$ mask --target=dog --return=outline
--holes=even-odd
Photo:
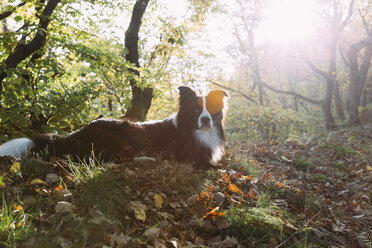
[[[65,136],[61,136],[54,134],[44,134],[36,135],[30,138],[19,138],[8,141],[0,146],[0,156],[22,157],[29,151],[39,153],[47,151],[49,155],[59,157],[69,154],[75,158],[83,159],[93,155],[105,161],[130,159],[142,155],[191,164],[198,168],[208,168],[220,160],[223,154],[225,137],[224,130],[224,122],[227,105],[228,93],[221,90],[212,90],[205,96],[198,96],[189,86],[179,86],[179,108],[178,112],[163,120],[142,122],[143,123],[114,119],[100,119],[93,121],[80,129]]]

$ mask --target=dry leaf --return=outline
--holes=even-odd
[[[58,213],[73,213],[75,209],[75,205],[74,207],[71,203],[63,201],[59,201],[55,207],[55,212]]]
[[[366,167],[367,172],[368,171],[372,171],[372,167],[368,165]]]
[[[14,162],[11,166],[9,170],[10,173],[14,174],[20,172],[20,168],[21,166],[20,162]]]
[[[224,216],[224,213],[223,212],[219,212],[217,211],[221,208],[217,207],[207,213],[205,214],[203,218],[210,217],[213,219],[217,216]]]
[[[33,185],[39,184],[43,184],[47,185],[48,184],[43,181],[44,180],[39,179],[35,179],[33,180],[32,180],[30,184]]]
[[[144,235],[147,239],[152,240],[154,240],[158,238],[160,234],[160,228],[154,227],[152,227],[148,229],[144,232]]]
[[[243,195],[243,192],[234,184],[230,183],[228,188],[231,192]]]
[[[242,176],[241,179],[245,181],[250,180],[248,181],[252,181],[253,177],[253,175],[251,174],[248,176]]]
[[[15,204],[17,203],[13,203],[13,208],[18,211],[24,210],[22,209],[24,208],[20,205]]]
[[[250,189],[249,194],[248,194],[251,199],[253,199],[257,200],[258,198],[258,197],[254,195],[253,189]]]
[[[279,188],[283,188],[283,183],[278,183],[275,185]]]
[[[162,207],[163,202],[164,204],[164,199],[162,195],[157,193],[154,196],[154,201],[156,208],[161,209]]]
[[[130,236],[125,235],[121,232],[119,235],[115,233],[115,234],[112,235],[110,239],[110,243],[112,247],[116,247],[115,244],[120,247],[127,245],[131,238]]]
[[[148,209],[146,205],[143,204],[139,201],[132,201],[130,202],[131,206],[130,208],[135,212],[135,216],[138,220],[142,220],[144,223],[146,219],[146,212],[144,212]]]

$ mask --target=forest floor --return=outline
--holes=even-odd
[[[102,164],[94,160],[87,163],[76,164],[64,159],[53,159],[47,162],[38,158],[28,158],[17,162],[5,157],[0,160],[0,188],[1,196],[0,247],[196,247],[371,247],[372,241],[372,125],[359,129],[341,129],[307,142],[280,142],[272,140],[261,142],[228,142],[225,156],[217,168],[206,171],[196,171],[189,166],[166,161],[138,160],[121,164],[109,163]]]

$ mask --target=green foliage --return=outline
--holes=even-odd
[[[322,121],[316,116],[310,116],[302,112],[297,112],[289,108],[284,108],[279,105],[274,106],[272,105],[267,106],[251,105],[247,105],[245,100],[239,97],[235,97],[230,100],[227,122],[226,124],[228,137],[235,140],[263,140],[268,139],[291,140],[298,140],[316,132],[322,127]]]

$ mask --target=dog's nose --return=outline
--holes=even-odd
[[[210,122],[211,121],[209,117],[207,116],[203,116],[205,117],[201,117],[201,121],[203,125],[208,125]]]

